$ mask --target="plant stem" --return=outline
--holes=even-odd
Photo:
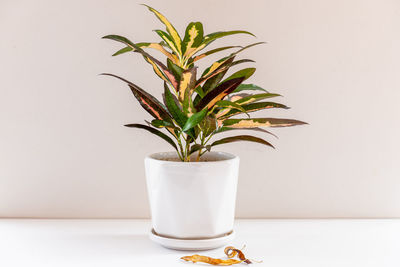
[[[200,161],[201,153],[202,148],[200,148],[196,159],[196,162],[199,162]]]
[[[181,134],[179,131],[179,134],[177,138],[176,138],[179,146],[180,154],[179,152],[178,150],[178,155],[181,161],[184,161],[184,153],[182,144],[181,139]]]
[[[202,147],[200,147],[196,160],[196,162],[199,162],[200,160],[201,155]],[[203,133],[201,133],[201,137],[200,138],[201,142],[201,146],[205,145],[204,144],[204,141],[205,137]]]
[[[189,140],[189,135],[186,135],[185,139],[184,137],[185,141],[185,147],[184,160],[185,162],[189,162],[190,160],[189,149],[190,145]]]

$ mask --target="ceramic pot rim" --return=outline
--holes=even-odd
[[[184,165],[199,165],[214,164],[219,163],[239,160],[239,157],[233,154],[227,153],[228,152],[214,151],[208,152],[201,157],[205,158],[210,160],[208,161],[203,161],[197,162],[193,161],[189,162],[185,162],[172,160],[161,159],[164,158],[170,158],[177,159],[178,157],[176,152],[174,151],[170,151],[168,152],[159,152],[151,154],[145,157],[145,160],[150,160],[154,162],[157,162],[165,164]]]

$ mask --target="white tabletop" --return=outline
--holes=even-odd
[[[147,220],[41,220],[19,219],[1,219],[0,224],[0,267],[22,266],[26,267],[47,266],[57,267],[66,266],[120,267],[129,266],[195,266],[178,259],[182,256],[195,253],[169,250],[151,242],[147,236],[151,223]],[[238,248],[246,244],[245,254],[249,259],[263,260],[263,262],[252,266],[324,267],[333,266],[366,267],[370,266],[379,267],[400,267],[400,220],[236,220],[236,239],[230,244]],[[224,256],[223,248],[198,253],[200,254],[220,258]],[[243,263],[235,266],[247,265]]]

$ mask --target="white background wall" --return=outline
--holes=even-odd
[[[280,100],[293,108],[288,111],[266,111],[263,115],[297,118],[309,122],[310,126],[275,130],[280,140],[269,139],[278,147],[274,150],[249,143],[239,143],[218,148],[241,156],[241,167],[237,206],[237,217],[400,217],[400,169],[399,164],[400,138],[400,2],[396,0],[353,0],[227,1],[205,0],[199,1],[154,0],[146,2],[164,13],[182,33],[189,21],[202,21],[207,33],[219,30],[244,29],[256,33],[257,39],[245,36],[228,37],[215,45],[232,43],[245,45],[255,41],[269,41],[266,45],[246,51],[241,56],[256,59],[257,72],[251,81],[286,96]],[[125,35],[135,42],[159,40],[152,30],[162,27],[152,14],[133,0],[28,1],[0,0],[0,217],[149,217],[142,158],[147,154],[170,149],[164,142],[139,130],[123,128],[124,123],[140,122],[150,117],[137,104],[126,86],[112,78],[97,76],[102,72],[110,72],[124,76],[159,96],[163,85],[139,55],[130,54],[112,58],[111,54],[122,46],[99,38],[110,33]]]

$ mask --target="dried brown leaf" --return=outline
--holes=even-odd
[[[242,260],[229,259],[227,260],[217,259],[209,257],[196,254],[193,254],[195,255],[181,257],[181,259],[185,260],[186,261],[190,261],[194,263],[199,262],[205,263],[213,265],[225,266],[229,266],[235,264],[237,264],[243,262]]]
[[[229,246],[225,248],[224,251],[228,258],[232,258],[236,256],[237,255],[240,260],[248,264],[249,264],[253,263],[248,259],[247,259],[242,251],[231,246]]]

